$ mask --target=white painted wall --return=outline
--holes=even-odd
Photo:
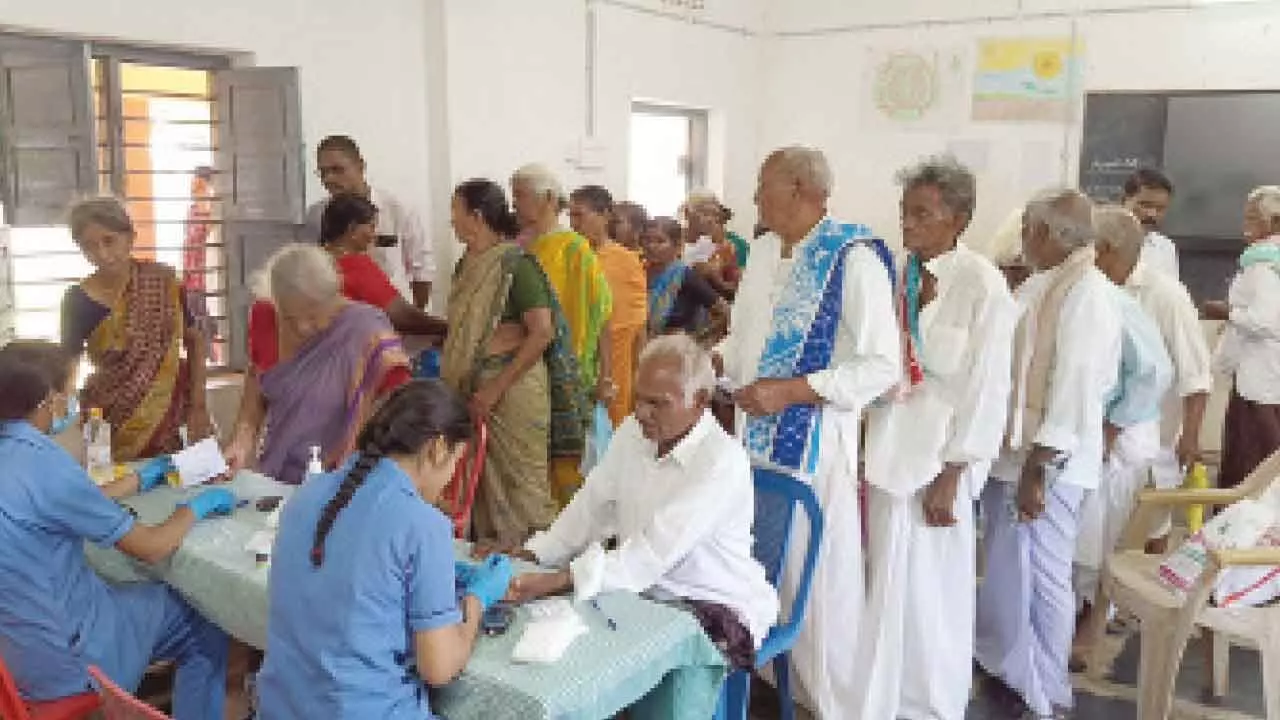
[[[426,214],[430,209],[427,175],[426,65],[423,39],[424,9],[420,0],[379,0],[377,13],[365,5],[344,0],[227,0],[201,5],[165,0],[0,0],[0,27],[148,45],[195,48],[250,54],[256,66],[299,66],[304,139],[310,150],[321,137],[333,133],[348,133],[360,142],[374,180]],[[310,177],[307,196],[312,201],[324,193],[314,176]],[[315,163],[308,152],[308,170]]]
[[[1056,182],[1075,183],[1080,131],[1081,107],[1054,124],[973,123],[968,117],[975,40],[988,36],[1062,36],[1077,31],[1084,44],[1085,61],[1078,96],[1098,90],[1252,89],[1280,87],[1270,68],[1280,66],[1280,46],[1272,36],[1272,28],[1280,23],[1280,5],[1273,2],[1159,2],[1145,0],[975,0],[966,4],[942,0],[898,0],[894,2],[853,3],[842,0],[797,0],[769,5],[767,20],[778,35],[762,42],[767,77],[760,138],[762,149],[790,142],[805,142],[821,147],[830,154],[837,176],[835,211],[871,224],[897,242],[897,191],[891,179],[895,170],[922,155],[943,150],[956,141],[972,147],[974,141],[986,147],[986,166],[979,178],[979,205],[971,234],[989,234],[1037,188],[1023,178],[1039,176]],[[956,58],[956,68],[944,73],[944,87],[956,100],[943,122],[913,131],[876,118],[867,109],[875,50],[937,49]]]

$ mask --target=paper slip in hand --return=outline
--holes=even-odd
[[[174,454],[171,459],[178,472],[182,488],[201,484],[226,473],[229,468],[216,440],[212,438],[208,438]]]

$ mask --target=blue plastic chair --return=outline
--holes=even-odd
[[[809,522],[809,539],[799,584],[786,623],[772,627],[756,656],[756,668],[760,669],[772,661],[783,720],[794,720],[795,711],[790,684],[789,654],[803,623],[823,532],[823,518],[817,497],[809,485],[783,473],[754,467],[755,499],[755,514],[753,556],[764,566],[768,581],[777,588],[787,558],[797,505],[802,506]],[[748,715],[751,676],[746,670],[734,670],[725,680],[716,714],[716,720],[746,720]]]

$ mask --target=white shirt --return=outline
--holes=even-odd
[[[1234,375],[1235,389],[1244,399],[1261,404],[1280,404],[1280,268],[1270,263],[1255,263],[1240,270],[1233,279],[1228,292],[1229,318],[1213,364],[1222,372]],[[1261,241],[1280,245],[1280,235]]]
[[[925,379],[901,401],[869,409],[866,460],[867,480],[878,487],[902,495],[913,493],[933,480],[945,463],[973,464],[992,460],[1000,453],[1009,399],[1012,338],[1019,312],[1002,274],[978,252],[959,244],[954,250],[925,262],[923,267],[936,278],[936,297],[920,310],[921,347],[917,351]]]
[[[433,248],[427,238],[421,221],[417,213],[390,194],[370,186],[370,200],[378,209],[376,234],[397,237],[396,245],[389,247],[370,247],[369,254],[388,276],[392,284],[409,303],[414,304],[410,282],[432,282],[436,272]],[[308,210],[306,228],[307,239],[319,243],[322,215],[328,199],[314,203]]]
[[[766,580],[764,569],[753,557],[754,485],[746,452],[708,412],[665,457],[656,457],[657,446],[644,438],[635,417],[627,418],[617,431],[602,460],[551,527],[530,539],[525,546],[545,565],[561,567],[615,530],[619,541],[618,549],[604,553],[603,590],[644,591],[654,588],[687,599],[714,602],[730,608],[753,635],[757,649],[778,616],[777,592]]]
[[[1209,350],[1200,323],[1198,312],[1186,288],[1179,280],[1164,273],[1152,271],[1141,257],[1124,285],[1124,289],[1135,299],[1158,328],[1172,363],[1174,374],[1173,381],[1162,403],[1160,439],[1162,447],[1172,447],[1180,435],[1183,416],[1183,397],[1210,392],[1212,388],[1212,370]]]
[[[1103,454],[1103,425],[1107,399],[1117,382],[1121,361],[1121,323],[1115,288],[1096,268],[1090,267],[1071,289],[1062,304],[1058,320],[1054,355],[1043,421],[1033,443],[1061,451],[1069,456],[1058,481],[1088,489],[1097,489]],[[1054,275],[1061,268],[1035,273],[1017,289],[1015,296],[1023,313],[1036,313]],[[1004,453],[993,469],[995,476],[1002,481],[1017,482],[1029,447]],[[1014,398],[1024,398],[1030,359],[1028,352],[1022,367],[1014,367]],[[1014,423],[1021,424],[1022,402],[1011,402]],[[1030,327],[1033,337],[1028,340],[1029,347],[1034,344],[1034,327]]]
[[[1171,239],[1157,231],[1149,231],[1145,237],[1140,255],[1140,260],[1144,261],[1150,268],[1162,272],[1175,279],[1179,279],[1180,275],[1178,255],[1176,246]]]

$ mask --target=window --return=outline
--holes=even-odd
[[[651,215],[674,216],[690,191],[704,186],[706,181],[706,158],[707,114],[703,111],[637,103],[632,106],[630,125],[628,196],[645,207]]]
[[[0,326],[0,340],[11,330],[24,337],[56,339],[60,336],[60,304],[66,288],[92,272],[64,226],[67,208],[77,197],[111,193],[126,202],[136,228],[134,255],[172,265],[182,280],[190,307],[205,326],[212,367],[244,367],[248,280],[274,249],[292,240],[294,227],[302,218],[303,169],[296,68],[230,68],[226,58],[0,34],[0,196],[6,217],[9,260],[0,277],[12,277],[13,302],[12,327]]]

